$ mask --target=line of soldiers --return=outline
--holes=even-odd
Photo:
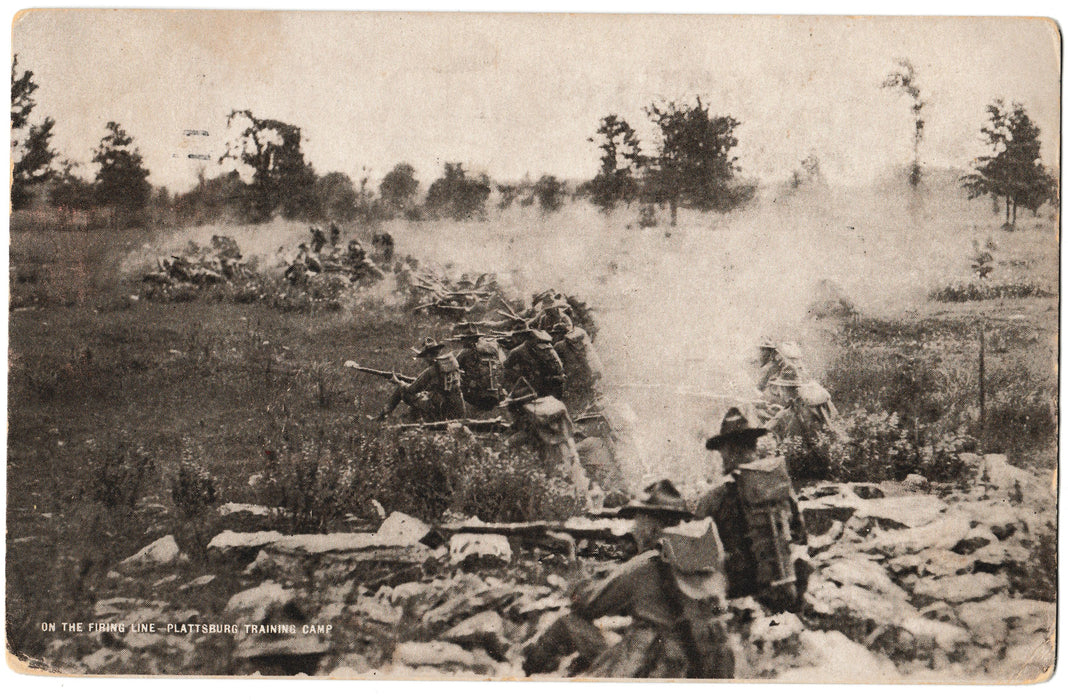
[[[294,258],[287,266],[283,275],[286,280],[297,285],[305,283],[309,278],[322,273],[346,273],[352,282],[366,281],[373,283],[384,279],[384,273],[368,256],[361,242],[355,237],[349,240],[344,250],[339,246],[344,233],[335,221],[331,221],[328,226],[329,235],[321,226],[310,226],[311,244],[302,241],[298,246],[298,252]]]
[[[434,427],[453,421],[464,421],[473,428],[489,422],[473,418],[481,413],[506,410],[513,432],[507,443],[531,447],[547,465],[566,475],[591,506],[602,504],[605,492],[615,492],[608,502],[618,505],[625,487],[625,473],[642,473],[630,429],[635,421],[625,409],[600,399],[599,384],[604,370],[586,332],[571,319],[566,301],[536,297],[533,311],[520,327],[511,331],[483,330],[478,323],[461,323],[454,327],[454,336],[448,340],[459,345],[457,353],[449,350],[446,344],[427,337],[420,347],[412,348],[413,357],[424,361],[425,367],[416,377],[406,378],[357,366],[361,370],[390,377],[397,386],[374,420],[383,421],[402,403],[406,403],[417,420]],[[583,405],[581,429],[577,429],[565,399],[577,401],[593,397]],[[550,326],[552,333],[540,329]]]
[[[568,675],[622,678],[734,678],[737,650],[728,634],[729,600],[750,595],[774,612],[798,609],[812,567],[802,553],[807,535],[790,479],[782,458],[758,459],[757,440],[768,432],[749,405],[730,408],[722,420],[719,434],[708,439],[705,447],[721,453],[724,473],[691,511],[673,483],[665,479],[646,487],[644,496],[619,510],[619,516],[634,518],[638,554],[601,579],[584,581],[573,590],[571,612],[557,619],[525,649],[524,670],[529,674],[556,671],[562,659],[569,658]],[[593,622],[607,616],[629,616],[632,621],[619,641],[611,645]]]

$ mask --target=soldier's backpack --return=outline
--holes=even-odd
[[[475,373],[474,377],[469,378],[470,384],[488,394],[499,395],[502,387],[503,367],[499,347],[493,340],[486,338],[480,338],[475,345],[475,351],[477,355],[477,363],[474,369]]]
[[[551,444],[558,444],[567,441],[573,434],[572,424],[565,405],[557,399],[551,396],[536,398],[523,405],[523,410],[540,437],[545,442]]]
[[[796,596],[796,579],[790,551],[792,508],[792,484],[782,456],[765,459],[740,465],[734,473],[743,512],[749,545],[757,568],[757,586],[788,599]]]
[[[451,352],[440,356],[434,360],[442,379],[442,390],[447,393],[460,390],[461,382],[461,371],[456,357]]]

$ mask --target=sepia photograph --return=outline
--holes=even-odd
[[[243,677],[535,681],[640,679],[832,684],[1032,684],[1050,679],[1056,663],[1057,608],[1062,34],[1052,18],[79,9],[32,9],[12,15],[4,633],[9,670],[36,676]]]

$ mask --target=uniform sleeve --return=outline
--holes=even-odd
[[[695,511],[695,519],[699,520],[709,517],[714,517],[714,515],[719,509],[728,493],[730,481],[722,481],[716,485],[702,496],[698,502]]]
[[[598,582],[587,582],[579,587],[575,594],[576,600],[572,607],[575,613],[588,620],[594,620],[601,617],[616,615],[627,615],[631,613],[631,604],[634,599],[634,588],[640,581],[652,578],[656,571],[658,552],[648,551],[635,557],[618,567],[608,578]]]
[[[405,398],[410,399],[419,393],[428,389],[431,385],[437,373],[435,367],[431,366],[420,373],[413,382],[403,389],[403,394]]]

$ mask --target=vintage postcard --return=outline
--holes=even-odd
[[[81,10],[31,10],[13,17],[12,59],[5,626],[8,665],[21,673],[123,676],[328,676],[337,678],[684,679],[833,683],[1033,683],[1053,674],[1056,636],[1061,36],[1051,19]]]

